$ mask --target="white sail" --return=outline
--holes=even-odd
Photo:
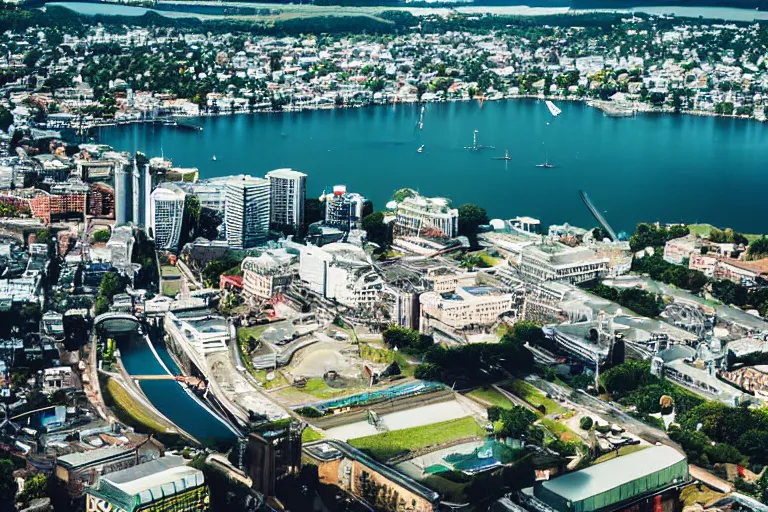
[[[561,114],[562,111],[551,101],[547,100],[545,103],[551,114],[555,117]]]

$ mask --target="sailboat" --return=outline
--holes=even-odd
[[[417,150],[418,153],[422,153],[424,149],[425,145],[422,144]]]
[[[545,160],[545,162],[540,164],[535,164],[536,167],[541,168],[546,168],[551,169],[549,168],[553,168],[556,166],[553,164],[548,162],[548,160]]]

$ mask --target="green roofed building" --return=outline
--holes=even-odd
[[[175,456],[168,456],[100,477],[96,486],[87,489],[86,512],[207,512],[209,508],[209,493],[202,471],[186,465],[183,458]]]
[[[680,487],[690,481],[687,459],[683,454],[668,446],[654,446],[595,465],[586,469],[570,473],[552,480],[538,482],[534,488],[534,496],[559,512],[608,512],[625,509],[631,506],[639,505],[636,509],[640,511],[653,509],[673,496],[674,508],[662,508],[666,510],[677,510],[677,495]]]

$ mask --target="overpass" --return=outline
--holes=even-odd
[[[118,312],[108,312],[97,316],[94,320],[94,327],[97,327],[103,324],[106,329],[113,332],[141,332],[141,323],[133,314]]]

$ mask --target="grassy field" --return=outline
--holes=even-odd
[[[482,387],[467,393],[467,396],[481,402],[483,405],[488,404],[506,408],[512,408],[514,403],[497,390],[491,387]]]
[[[698,235],[703,237],[708,236],[713,227],[712,225],[708,224],[691,224],[687,226],[691,233]],[[751,242],[762,237],[762,234],[744,234],[745,237]]]
[[[691,485],[684,488],[680,494],[680,500],[683,504],[684,507],[692,506],[697,503],[704,505],[716,499],[722,498],[725,495],[712,490],[702,484]]]
[[[161,268],[161,286],[162,294],[172,298],[176,296],[179,292],[181,287],[181,272],[176,266],[170,265],[163,265]],[[174,279],[166,279],[170,277]]]
[[[266,370],[253,370],[251,373],[259,382],[263,384],[264,389],[271,389],[283,386],[290,384],[282,374],[281,372],[275,370],[275,377],[272,381],[267,380],[267,374],[270,373]]]
[[[302,442],[307,443],[319,440],[324,438],[323,434],[320,433],[308,426],[302,433]]]
[[[581,438],[564,424],[549,418],[543,418],[538,422],[548,429],[551,433],[562,441],[574,443],[575,442],[581,442]]]
[[[407,360],[406,356],[400,352],[396,352],[380,345],[376,345],[368,343],[360,343],[360,354],[362,359],[381,364],[389,364],[396,361],[400,368],[403,375],[409,376],[413,376],[415,365],[411,365]]]
[[[258,340],[261,335],[269,326],[269,324],[260,325],[249,327],[241,327],[237,328],[237,334],[238,342],[247,341],[251,336]]]
[[[424,426],[388,432],[350,440],[349,444],[368,453],[380,461],[385,461],[400,454],[429,446],[437,445],[464,438],[485,436],[485,432],[470,416]]]
[[[629,446],[624,446],[619,449],[619,456],[627,455],[636,452],[640,451],[648,447],[647,445],[631,445]],[[604,462],[616,458],[616,452],[612,451],[605,454],[595,459],[592,464],[596,464]]]
[[[306,387],[298,389],[302,392],[313,396],[320,399],[327,399],[352,394],[364,390],[364,387],[354,387],[334,388],[330,386],[321,378],[311,378],[307,380]]]
[[[144,426],[147,430],[159,432],[163,433],[168,431],[165,425],[158,421],[153,414],[148,412],[144,406],[139,403],[114,379],[110,378],[107,383],[107,391],[118,407],[134,421],[139,424]]]
[[[543,404],[547,414],[562,414],[566,410],[556,401],[549,398],[543,393],[532,385],[522,380],[517,379],[504,384],[502,387],[510,391],[521,398],[528,403],[537,408]]]

